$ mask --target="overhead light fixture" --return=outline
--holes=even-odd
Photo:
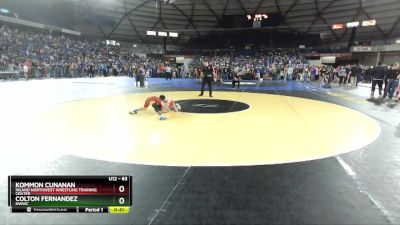
[[[157,34],[157,32],[155,31],[147,31],[147,35],[150,36],[156,36]]]
[[[106,40],[106,45],[109,45],[114,46],[118,43],[114,40]]]
[[[349,22],[346,24],[347,28],[354,28],[359,26],[360,24],[360,22],[358,21],[354,21],[356,22]]]
[[[0,8],[0,12],[7,14],[11,13],[10,12],[8,9],[4,8]]]
[[[396,44],[400,44],[400,39],[397,39],[396,42]]]
[[[178,37],[178,33],[176,32],[169,32],[169,37]]]
[[[168,36],[168,33],[166,32],[159,31],[158,34],[158,36],[164,37]]]
[[[376,20],[365,20],[367,21],[362,21],[362,25],[363,27],[368,26],[375,26],[376,24]]]
[[[339,29],[343,29],[344,28],[344,24],[333,24],[332,27],[333,30]]]
[[[136,48],[137,48],[137,44],[133,44],[133,47]]]

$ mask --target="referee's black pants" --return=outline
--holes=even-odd
[[[236,83],[238,84],[238,88],[240,88],[240,80],[237,80],[233,79],[232,82],[232,88],[234,88]]]
[[[204,91],[205,84],[207,84],[209,89],[209,96],[212,96],[212,78],[203,78],[202,81],[201,94],[199,95],[203,95]]]
[[[382,94],[383,80],[373,80],[372,83],[371,91],[371,95],[373,95],[375,91],[376,85],[378,85],[379,89],[379,95],[383,95]]]

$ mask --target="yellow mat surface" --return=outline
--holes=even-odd
[[[167,113],[168,120],[160,121],[152,108],[137,115],[129,115],[128,111],[142,106],[146,97],[154,95],[164,94],[169,98],[179,100],[200,98],[197,92],[159,92],[155,93],[139,93],[105,97],[62,104],[55,107],[37,117],[25,126],[24,132],[29,133],[29,148],[102,160],[138,164],[176,166],[233,166],[275,164],[312,160],[336,155],[359,149],[375,140],[381,131],[376,121],[366,115],[342,106],[314,100],[276,95],[238,92],[216,92],[214,99],[234,100],[249,104],[251,108],[240,112],[217,114]],[[15,143],[14,148],[22,147],[24,143]]]

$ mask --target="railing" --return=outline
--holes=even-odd
[[[19,79],[19,72],[15,71],[4,71],[0,72],[0,79]]]

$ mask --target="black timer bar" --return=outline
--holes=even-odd
[[[17,213],[66,213],[108,213],[108,207],[12,207],[10,212]]]
[[[103,207],[12,207],[11,210],[12,213],[94,213],[92,214],[99,213],[123,214],[129,213],[129,207],[109,207],[105,206]]]

